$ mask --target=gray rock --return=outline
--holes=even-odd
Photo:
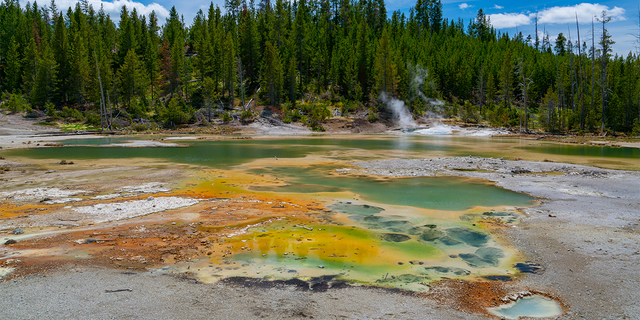
[[[12,233],[17,235],[20,234],[24,233],[24,230],[21,228],[16,228],[18,229],[14,229],[12,232]]]

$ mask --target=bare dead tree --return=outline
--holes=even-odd
[[[583,75],[582,64],[581,43],[580,38],[578,18],[576,12],[576,21],[578,41],[578,57],[579,79],[579,87],[581,118],[581,130],[584,131],[585,121],[584,98],[583,93]]]
[[[244,98],[245,92],[244,83],[244,79],[243,75],[244,75],[242,64],[240,57],[237,57],[236,62],[236,69],[238,76],[240,87],[241,98],[243,109],[244,112],[245,110],[245,96]]]
[[[575,67],[573,53],[574,50],[572,41],[571,36],[570,27],[569,29],[569,37],[568,42],[569,50],[569,54],[571,70],[571,107],[573,112],[575,112],[575,88],[574,90],[575,84]]]
[[[521,57],[517,67],[518,73],[522,81],[519,85],[522,91],[523,97],[524,119],[525,128],[524,132],[528,132],[528,118],[527,97],[527,92],[530,86],[534,82],[531,80],[532,70],[527,77],[525,74],[525,66],[524,57]],[[520,132],[523,132],[522,127],[522,115],[520,118]]]
[[[595,110],[594,109],[594,98],[595,78],[595,52],[596,50],[595,45],[595,41],[594,22],[592,17],[592,65],[592,69],[591,98],[591,111]]]
[[[596,18],[598,22],[602,23],[602,32],[600,44],[601,56],[601,79],[600,83],[602,98],[602,115],[601,134],[604,134],[604,129],[606,121],[606,112],[608,87],[607,84],[607,73],[608,61],[611,50],[611,46],[614,42],[611,37],[606,28],[606,23],[610,22],[613,19],[603,10],[600,17]]]

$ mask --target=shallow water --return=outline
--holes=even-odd
[[[592,157],[612,158],[635,159],[640,159],[640,148],[612,147],[602,146],[580,145],[552,144],[545,144],[547,145],[521,147],[521,149],[544,154],[565,155],[569,156]]]
[[[492,207],[497,206],[529,206],[533,204],[530,196],[498,188],[482,180],[456,177],[426,177],[383,179],[337,175],[333,175],[333,167],[328,166],[298,167],[279,166],[249,170],[257,174],[268,174],[292,183],[289,192],[295,192],[296,188],[312,185],[328,188],[347,190],[360,196],[367,201],[437,210],[448,210],[455,211],[464,210],[476,206]],[[286,192],[283,187],[268,187],[259,189],[263,191]]]
[[[539,295],[534,295],[519,299],[515,302],[495,308],[489,308],[489,312],[499,317],[502,317],[508,319],[519,319],[520,317],[541,318],[556,317],[562,315],[563,311],[561,306],[556,301]]]
[[[510,159],[515,155],[525,160],[539,161],[544,159],[552,161],[592,165],[605,168],[640,170],[640,149],[565,144],[512,138],[400,135],[359,135],[322,137],[245,139],[212,141],[213,140],[167,140],[167,142],[184,144],[191,146],[187,148],[153,147],[145,148],[100,147],[108,144],[140,139],[158,139],[160,136],[141,136],[67,140],[61,142],[70,147],[60,148],[47,148],[5,151],[6,155],[23,156],[44,159],[52,158],[77,160],[84,159],[147,157],[181,163],[198,164],[219,168],[227,168],[261,158],[300,158],[312,154],[343,160],[362,160],[386,158],[425,158],[455,156],[503,157]],[[81,144],[99,147],[90,150],[84,147],[76,147]]]

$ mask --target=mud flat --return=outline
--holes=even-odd
[[[541,205],[521,210],[527,217],[518,225],[497,231],[500,235],[508,239],[534,263],[542,267],[537,272],[521,276],[517,285],[544,292],[561,300],[568,308],[563,318],[574,319],[640,319],[640,293],[638,289],[640,274],[637,270],[640,256],[640,172],[602,169],[592,167],[548,162],[513,161],[472,157],[456,157],[435,159],[374,161],[355,163],[360,169],[343,169],[337,171],[346,174],[368,174],[394,176],[414,176],[451,175],[482,178],[494,181],[497,185],[514,191],[526,193],[541,198]]]

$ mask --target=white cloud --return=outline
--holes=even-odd
[[[504,7],[499,5],[495,4],[493,8],[496,9],[500,10],[503,9],[504,9]]]
[[[147,16],[154,10],[159,19],[159,23],[163,23],[163,20],[169,16],[169,11],[161,5],[157,3],[151,3],[147,5],[138,2],[127,0],[115,0],[111,1],[93,0],[88,0],[88,3],[93,7],[96,12],[100,9],[101,5],[103,6],[105,13],[109,14],[112,19],[118,21],[122,6],[127,6],[129,13],[135,8],[138,14]],[[64,14],[70,6],[73,10],[78,2],[78,0],[56,0],[56,5],[59,11],[63,11]],[[20,0],[21,6],[23,6],[28,2],[25,0]],[[49,1],[45,1],[47,6],[49,5]],[[44,1],[40,3],[45,3]]]
[[[606,12],[608,16],[612,17],[614,21],[622,21],[627,19],[624,17],[625,9],[617,7],[610,8],[604,5],[585,3],[581,3],[573,6],[558,7],[558,6],[546,9],[538,12],[538,24],[554,24],[575,23],[576,15],[581,23],[589,23],[595,17],[601,15],[602,11]],[[526,13],[502,13],[489,15],[492,26],[498,29],[505,28],[512,28],[518,26],[531,25],[537,13]]]
[[[512,28],[518,26],[528,25],[531,24],[531,18],[525,14],[511,13],[506,13],[502,14],[490,14],[489,16],[491,25],[495,28],[499,29],[504,28]]]
[[[619,7],[614,7],[610,9],[606,5],[586,3],[582,3],[574,6],[558,7],[554,7],[543,10],[538,13],[539,23],[547,23],[551,24],[556,23],[575,23],[576,15],[577,13],[578,20],[584,23],[591,20],[593,17],[601,15],[602,11],[604,11],[616,21],[627,20],[624,16],[625,10]]]
[[[459,9],[464,10],[468,8],[471,8],[475,6],[471,5],[470,5],[466,3],[463,3],[459,4]]]

